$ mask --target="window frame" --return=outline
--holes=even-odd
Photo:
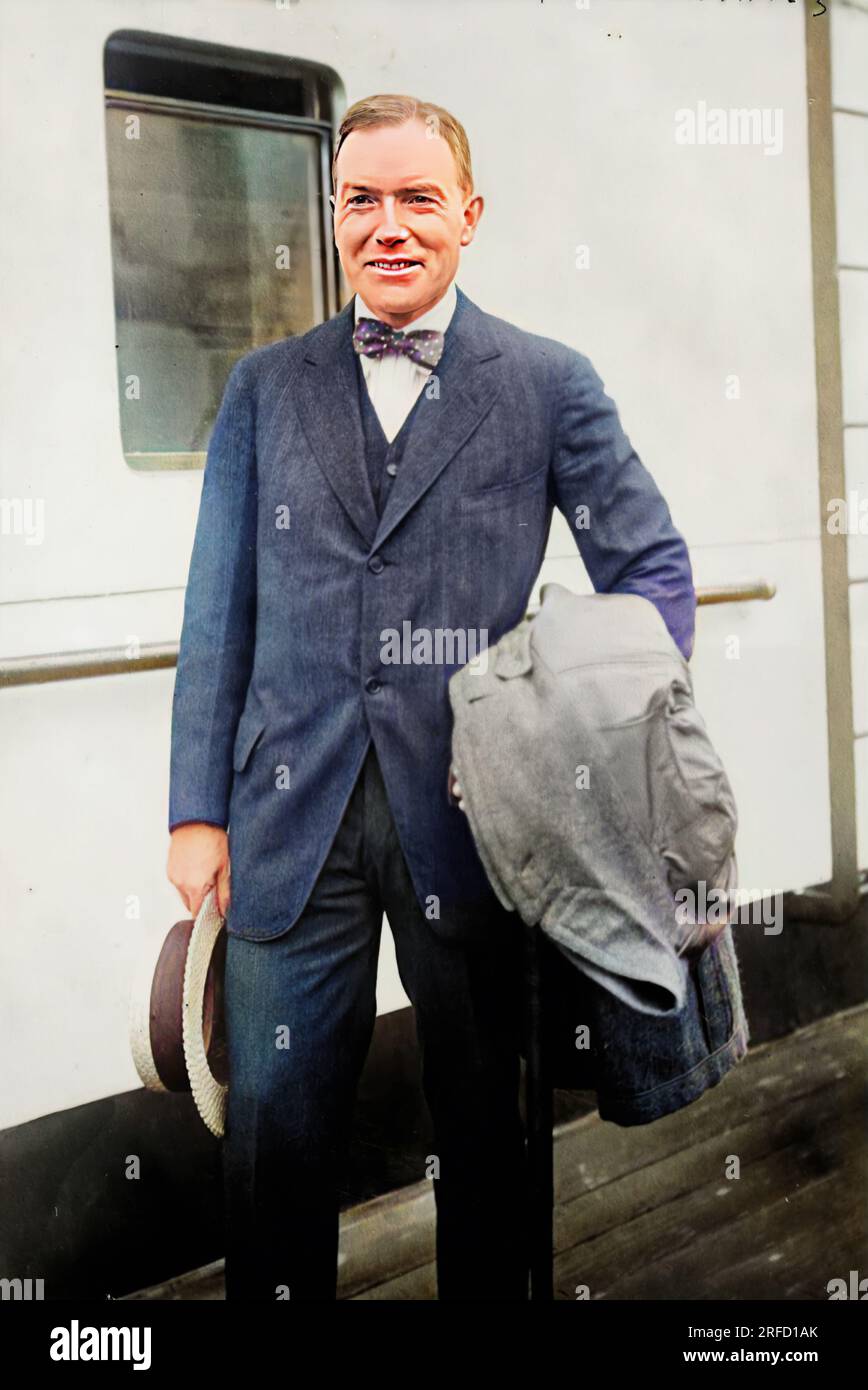
[[[131,31],[116,31],[107,38],[104,50],[106,76],[109,70],[110,46],[114,40],[123,45],[132,43],[143,53],[167,65],[166,85],[183,86],[185,62],[215,64],[243,73],[253,67],[258,74],[298,78],[312,114],[288,113],[175,96],[104,86],[104,111],[119,110],[137,114],[175,115],[207,123],[312,135],[317,138],[318,150],[316,198],[319,204],[317,222],[320,234],[320,269],[325,319],[332,317],[339,309],[340,264],[333,238],[330,202],[332,149],[336,131],[332,114],[344,91],[335,71],[324,65],[268,54]],[[131,470],[151,473],[204,468],[208,450],[189,452],[129,452],[124,448],[120,392],[118,388],[118,422],[124,459]],[[117,304],[114,295],[115,270],[112,245],[111,269],[114,311],[114,331],[117,327]],[[106,190],[111,208],[111,182]]]

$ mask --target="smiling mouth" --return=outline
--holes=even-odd
[[[415,260],[403,259],[399,260],[380,260],[369,262],[366,267],[384,275],[395,276],[406,274],[421,267],[421,263]]]

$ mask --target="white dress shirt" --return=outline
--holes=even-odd
[[[432,371],[429,367],[418,364],[403,355],[389,354],[379,358],[371,358],[362,354],[360,358],[371,401],[389,443],[395,438]],[[458,302],[454,281],[439,302],[416,319],[404,325],[402,331],[432,329],[445,333]],[[378,318],[357,293],[355,299],[355,323],[361,317]]]

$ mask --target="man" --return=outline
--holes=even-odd
[[[522,619],[543,558],[554,504],[567,516],[596,589],[640,593],[655,602],[687,657],[692,646],[695,599],[687,550],[662,497],[631,446],[590,362],[574,350],[482,312],[454,283],[462,248],[472,243],[484,205],[474,190],[467,134],[444,108],[391,94],[357,102],[341,122],[333,165],[334,240],[355,299],[323,326],[247,354],[230,376],[210,445],[187,591],[173,707],[169,875],[193,915],[212,884],[227,918],[226,1005],[230,1085],[224,1152],[227,1211],[227,1298],[335,1299],[339,1181],[347,1149],[356,1086],[373,1030],[379,934],[384,909],[393,932],[399,972],[414,1007],[435,1140],[429,1166],[436,1199],[438,1298],[525,1300],[528,1273],[525,1150],[518,1095],[522,983],[520,922],[497,903],[450,783],[449,675]]]

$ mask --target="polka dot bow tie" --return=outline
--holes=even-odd
[[[442,356],[444,344],[444,333],[433,330],[413,330],[406,333],[376,319],[360,316],[354,331],[353,342],[356,353],[370,358],[381,358],[385,355],[405,355],[418,365],[434,369]]]

